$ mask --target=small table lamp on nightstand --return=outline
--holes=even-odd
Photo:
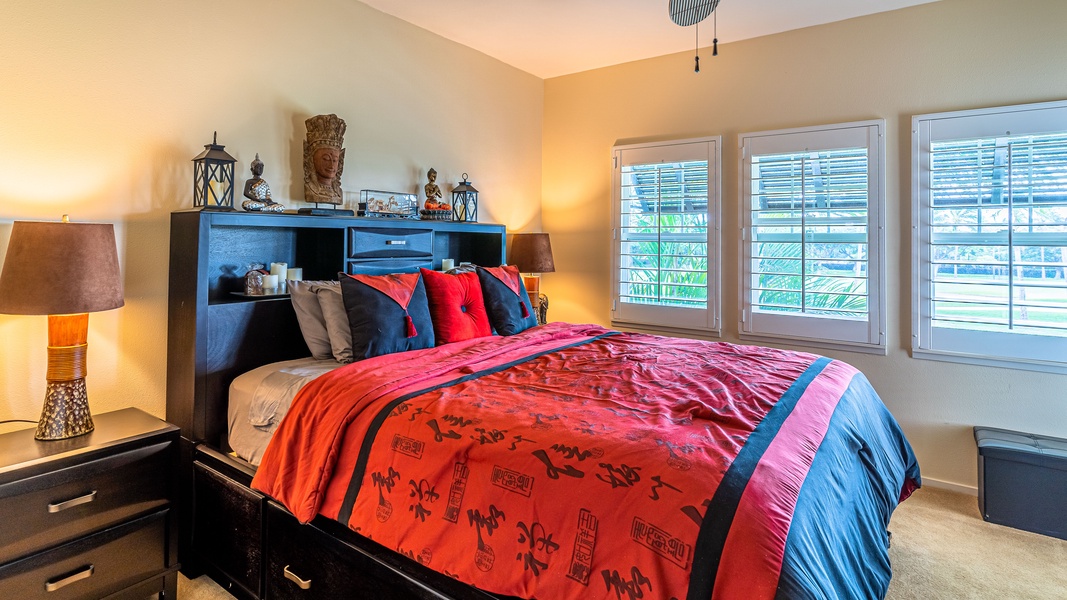
[[[26,315],[48,315],[48,353],[46,398],[35,437],[40,440],[66,439],[90,432],[95,428],[90,414],[85,384],[88,313],[119,308],[124,302],[113,226],[109,224],[70,223],[65,215],[62,223],[16,221],[13,225],[7,252],[0,276],[0,313]]]
[[[521,273],[531,274],[523,277],[523,282],[526,287],[531,306],[534,310],[539,324],[544,324],[547,319],[547,296],[540,294],[539,285],[541,273],[554,272],[554,264],[549,234],[545,233],[517,233],[512,235],[512,243],[508,257],[508,263],[517,267]]]

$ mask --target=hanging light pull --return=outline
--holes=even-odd
[[[714,11],[713,14],[713,36],[714,34],[713,43],[713,56],[718,56],[717,47],[717,11]]]
[[[700,73],[700,67],[699,63],[700,59],[699,54],[699,24],[697,24],[695,30],[696,34],[695,51],[695,66],[694,73]]]

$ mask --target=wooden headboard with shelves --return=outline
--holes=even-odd
[[[505,261],[505,229],[503,225],[353,217],[328,217],[299,215],[187,210],[171,214],[168,339],[167,420],[181,427],[183,438],[227,451],[225,439],[228,386],[237,375],[267,363],[309,356],[288,297],[250,298],[233,294],[244,290],[244,276],[250,263],[283,262],[303,269],[304,279],[336,279],[339,272],[381,273],[415,269],[421,267],[440,269],[442,258],[493,266]]]

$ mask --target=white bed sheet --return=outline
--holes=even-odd
[[[265,449],[279,423],[288,410],[294,397],[303,386],[319,376],[343,365],[332,359],[322,360],[309,357],[264,365],[238,376],[231,384],[229,391],[228,416],[228,442],[232,450],[241,458],[254,465],[258,465]]]

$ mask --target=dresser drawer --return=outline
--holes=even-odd
[[[48,473],[10,482],[0,486],[0,515],[17,515],[17,518],[6,518],[0,530],[0,564],[31,554],[162,507],[168,503],[167,475],[171,472],[171,442],[163,442],[130,450]]]
[[[168,511],[164,510],[0,567],[0,598],[47,598],[51,600],[96,600],[166,572],[165,542]]]
[[[433,256],[433,230],[424,229],[377,228],[367,227],[349,228],[348,258],[428,257]]]

